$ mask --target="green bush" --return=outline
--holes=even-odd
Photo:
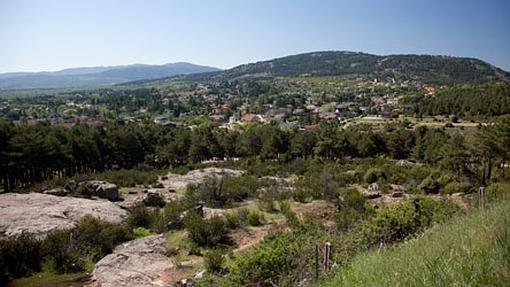
[[[124,225],[117,225],[109,223],[92,216],[85,216],[77,222],[76,226],[72,231],[73,239],[79,247],[81,252],[90,256],[93,261],[96,261],[113,251],[114,247],[121,243],[134,239],[132,232],[132,229]]]
[[[301,252],[300,240],[291,240],[288,235],[282,234],[278,234],[266,238],[261,242],[255,246],[246,254],[236,257],[232,264],[229,276],[226,278],[225,286],[293,286],[292,282],[285,283],[285,277],[290,274],[296,274],[300,275],[300,267],[303,262],[302,258],[296,254]]]
[[[249,210],[245,208],[241,208],[231,213],[227,213],[225,217],[226,226],[230,229],[236,229],[242,227],[246,224],[248,220]]]
[[[188,232],[189,239],[198,246],[203,247],[214,247],[220,244],[231,244],[230,238],[228,234],[228,230],[224,221],[221,217],[216,216],[209,219],[204,219],[197,214],[191,213],[185,220],[185,227]]]
[[[434,178],[431,176],[430,176],[426,178],[419,184],[418,189],[425,193],[438,193],[441,187],[440,183]]]
[[[359,223],[362,218],[361,214],[355,210],[351,208],[344,208],[335,213],[334,218],[337,230],[344,232],[353,228]]]
[[[376,168],[371,168],[367,170],[363,178],[365,182],[369,184],[377,182],[380,179],[386,179],[387,177],[385,173],[382,169]]]
[[[437,200],[426,197],[418,197],[413,200],[409,200],[381,210],[373,217],[369,221],[358,226],[354,237],[357,242],[364,246],[376,245],[380,243],[389,243],[402,240],[415,233],[435,223],[444,221],[460,210],[459,207],[449,200],[445,199]]]
[[[52,267],[57,273],[71,273],[83,271],[85,268],[85,259],[80,255],[81,247],[74,237],[73,231],[69,230],[58,230],[48,235],[44,242],[44,249],[48,259],[50,260]]]
[[[28,275],[33,272],[41,271],[41,263],[43,259],[43,253],[41,241],[38,240],[32,236],[27,234],[21,234],[21,235],[13,239],[0,240],[0,286],[6,285],[10,280]]]
[[[488,186],[486,190],[486,195],[487,199],[491,201],[498,200],[502,199],[510,195],[510,183],[505,183],[502,182],[498,183],[493,183]]]
[[[222,272],[224,268],[225,258],[223,253],[222,250],[218,249],[214,249],[207,251],[204,256],[205,266],[207,270],[208,271],[212,273],[220,273]]]
[[[244,175],[239,177],[234,177],[228,178],[224,180],[222,188],[223,188],[223,192],[228,199],[236,202],[240,202],[249,197],[254,197],[256,193],[258,186],[256,178],[252,176],[248,175]]]
[[[289,201],[285,200],[279,200],[278,203],[278,207],[279,211],[283,214],[286,214],[291,211],[291,203]]]
[[[267,190],[266,192],[260,193],[258,199],[259,197],[258,205],[260,209],[270,213],[273,212],[277,211],[277,208],[275,203],[276,197],[276,191],[272,190]]]
[[[265,224],[265,218],[263,213],[256,211],[250,211],[248,215],[248,221],[249,225],[254,226],[261,226]]]
[[[141,227],[146,228],[150,228],[152,223],[151,213],[150,212],[148,208],[142,203],[138,204],[134,206],[129,208],[129,215],[127,221],[128,224],[133,228]]]
[[[456,193],[469,193],[470,190],[472,186],[469,183],[465,182],[450,182],[444,187],[443,192],[445,194],[451,194],[449,195]]]
[[[107,171],[99,174],[93,175],[96,179],[110,182],[122,187],[133,187],[137,185],[142,185],[147,186],[156,182],[158,178],[157,172],[153,171],[148,171],[136,169],[131,169],[129,170],[123,169],[119,170],[113,170]]]
[[[349,208],[351,208],[357,211],[362,213],[365,212],[366,208],[366,199],[358,190],[353,188],[350,188],[340,194],[343,198],[343,205]]]
[[[136,238],[140,238],[152,235],[153,233],[148,229],[142,227],[138,227],[133,229],[133,234]]]
[[[458,176],[455,175],[451,173],[446,173],[442,175],[437,179],[437,180],[439,184],[441,187],[442,188],[446,187],[449,183],[455,182],[459,182]]]
[[[305,203],[309,200],[310,196],[308,192],[304,189],[298,188],[292,194],[292,198],[296,201],[301,203]]]

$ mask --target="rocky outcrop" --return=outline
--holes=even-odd
[[[13,237],[25,232],[40,238],[44,237],[50,232],[54,230],[73,227],[76,221],[89,214],[112,223],[119,223],[127,216],[127,212],[111,202],[70,197],[63,197],[39,193],[20,194],[12,193],[0,194],[0,237]]]
[[[240,170],[236,170],[224,168],[207,168],[203,169],[194,170],[189,172],[185,175],[173,174],[168,174],[165,179],[161,178],[160,181],[166,189],[177,190],[184,189],[188,184],[193,183],[200,183],[205,179],[211,177],[235,177],[243,175],[244,171]]]
[[[166,242],[164,235],[154,235],[127,242],[117,247],[113,252],[97,262],[92,273],[92,279],[93,283],[88,286],[115,287],[141,287],[164,286],[170,286],[162,276],[166,270],[174,267],[172,261],[167,257]]]
[[[42,193],[44,194],[58,196],[66,196],[71,193],[70,192],[69,190],[62,188],[56,188],[52,189],[44,190]]]
[[[130,188],[122,188],[120,191],[123,200],[115,203],[123,208],[128,208],[141,203],[148,204],[152,206],[155,206],[150,204],[155,203],[152,200],[154,196],[150,196],[147,194],[157,194],[163,201],[168,202],[180,199],[183,195],[171,192],[165,189],[154,189],[156,188],[148,189],[136,187],[132,187]],[[148,196],[151,200],[146,202],[146,199],[149,200]]]

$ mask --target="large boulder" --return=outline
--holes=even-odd
[[[159,193],[155,192],[147,192],[144,197],[143,202],[146,206],[155,207],[164,207],[166,203],[164,199]]]
[[[117,201],[121,198],[119,198],[119,194],[117,186],[115,184],[107,183],[106,183],[101,185],[97,188],[95,192],[98,197],[109,199],[111,201]]]
[[[89,214],[111,223],[120,223],[127,216],[127,212],[118,206],[112,203],[107,201],[70,197],[63,197],[39,193],[18,194],[14,193],[8,193],[4,194],[0,194],[0,238],[10,237],[14,237],[24,232],[34,235],[39,238],[45,237],[49,232],[60,229],[72,228],[79,219]]]
[[[374,183],[373,183],[368,186],[368,190],[372,192],[380,192],[381,189],[380,185],[376,182]]]
[[[114,184],[103,181],[88,181],[84,183],[86,188],[87,188],[89,194],[97,196],[101,198],[105,198],[111,201],[116,201],[120,200],[119,193],[117,186]]]
[[[376,191],[372,190],[368,189],[370,190],[364,190],[362,193],[363,196],[368,199],[373,199],[381,197],[381,195],[380,191]]]
[[[115,248],[113,252],[97,262],[92,273],[92,283],[88,286],[115,287],[141,287],[170,286],[170,282],[165,282],[164,273],[174,265],[167,255],[166,242],[164,235],[160,234],[146,237],[127,242]]]

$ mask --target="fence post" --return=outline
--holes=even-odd
[[[324,261],[324,269],[327,273],[328,272],[330,271],[330,267],[331,251],[331,244],[332,243],[328,242],[325,244]]]
[[[319,278],[319,257],[320,255],[319,246],[320,245],[316,244],[315,253],[315,281],[318,282]]]
[[[479,190],[479,207],[481,207],[483,209],[485,205],[485,187],[480,187]]]

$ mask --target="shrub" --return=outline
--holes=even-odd
[[[273,212],[277,211],[276,204],[275,205],[276,196],[276,192],[273,190],[269,190],[259,194],[259,198],[258,205],[260,209],[265,211],[268,212]]]
[[[76,193],[80,195],[88,198],[93,196],[94,194],[91,189],[89,189],[85,184],[81,184],[77,186]]]
[[[129,225],[133,228],[141,227],[145,228],[149,228],[151,226],[152,220],[149,210],[144,204],[141,203],[129,208],[129,215],[127,221]]]
[[[71,230],[58,230],[48,235],[44,242],[44,250],[50,260],[53,269],[58,273],[70,273],[82,271],[85,269],[85,261],[80,256],[80,251],[81,247],[75,239]]]
[[[133,235],[137,238],[139,238],[149,236],[153,234],[150,230],[147,229],[142,227],[138,227],[133,229]]]
[[[221,208],[231,204],[231,199],[227,197],[225,193],[224,194],[223,183],[224,179],[214,177],[210,177],[205,180],[197,186],[197,190],[199,198],[199,200],[205,202],[209,206],[215,208]]]
[[[43,259],[43,254],[41,242],[30,235],[24,233],[13,239],[0,240],[0,286],[6,285],[11,280],[15,278],[19,278],[41,270],[41,262]]]
[[[158,174],[154,171],[149,171],[137,169],[131,169],[129,170],[123,169],[119,170],[112,170],[108,171],[95,175],[95,178],[107,181],[123,187],[133,187],[137,185],[142,185],[147,186],[156,182],[158,178]]]
[[[446,187],[449,183],[455,182],[459,182],[459,180],[457,176],[451,173],[446,173],[442,175],[437,179],[437,180],[439,184],[442,188]]]
[[[486,196],[488,200],[492,200],[503,199],[504,197],[509,195],[510,185],[509,183],[492,183],[487,187],[486,192]]]
[[[257,181],[254,176],[244,175],[239,177],[234,177],[228,178],[224,180],[222,188],[226,198],[235,202],[239,202],[249,197],[253,197],[255,194],[258,186]]]
[[[185,220],[185,227],[188,231],[188,235],[191,241],[199,246],[204,247],[214,247],[220,244],[229,244],[231,243],[230,239],[228,235],[228,230],[225,223],[221,217],[216,216],[209,219],[204,219],[197,214],[191,213]]]
[[[358,190],[353,188],[349,188],[344,192],[340,194],[343,198],[343,203],[346,207],[351,208],[357,211],[362,213],[365,212],[366,206],[365,207],[366,199]]]
[[[456,193],[467,193],[469,192],[471,188],[471,184],[470,184],[466,182],[450,182],[444,187],[443,192],[445,194],[451,194],[449,195]]]
[[[360,213],[353,209],[349,208],[344,208],[346,209],[342,209],[335,213],[334,218],[337,230],[342,231],[346,231],[356,226],[361,219],[361,217]]]
[[[228,277],[225,286],[293,286],[292,282],[288,282],[288,284],[284,284],[285,277],[290,274],[295,273],[300,273],[299,266],[305,262],[298,254],[302,250],[299,240],[290,240],[289,235],[281,234],[277,234],[270,237],[266,237],[263,241],[255,246],[246,254],[242,256],[236,257],[231,267],[231,272]]]
[[[422,181],[418,187],[418,189],[425,193],[438,193],[441,187],[438,181],[431,176],[429,176]]]
[[[263,213],[257,211],[253,211],[248,214],[248,221],[249,225],[254,226],[261,226],[265,224],[265,218]]]
[[[402,240],[422,229],[434,223],[441,222],[452,216],[455,213],[459,211],[459,207],[447,199],[437,200],[425,197],[419,197],[411,201],[405,201],[391,207],[385,208],[380,211],[368,222],[361,224],[355,234],[356,240],[363,245],[371,246],[383,242],[393,242]]]
[[[369,169],[368,169],[363,178],[366,183],[370,184],[376,182],[380,179],[386,179],[386,175],[384,171],[378,168],[371,168]]]
[[[310,197],[310,196],[306,190],[305,189],[297,188],[292,194],[292,198],[296,201],[302,203],[306,203]]]
[[[241,208],[232,213],[228,213],[225,217],[226,226],[230,229],[236,229],[241,227],[245,225],[248,219],[249,211],[249,210],[245,208]]]
[[[109,223],[92,216],[85,216],[77,223],[75,228],[72,231],[73,239],[76,245],[80,247],[80,252],[87,254],[95,262],[113,251],[114,247],[121,243],[134,239],[131,229],[123,225],[117,225]]]
[[[223,267],[225,262],[225,258],[223,253],[222,250],[218,249],[212,249],[205,253],[204,258],[206,270],[212,273],[220,273],[222,272],[224,268]]]
[[[291,205],[289,201],[283,200],[279,200],[278,203],[279,210],[282,214],[286,214],[291,211]]]

